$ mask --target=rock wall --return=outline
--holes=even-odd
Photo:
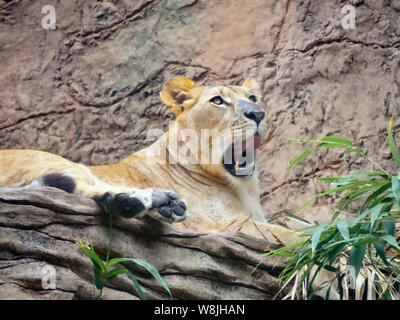
[[[167,128],[172,117],[160,102],[158,94],[164,81],[172,75],[183,74],[201,84],[237,84],[247,77],[253,77],[261,83],[270,127],[267,141],[261,149],[261,196],[266,215],[271,215],[281,210],[297,208],[316,192],[326,189],[326,185],[314,181],[320,175],[337,174],[371,167],[369,162],[351,156],[345,163],[338,152],[322,152],[304,161],[292,170],[285,171],[288,161],[304,150],[305,146],[287,140],[291,137],[318,138],[328,134],[348,138],[363,146],[370,156],[389,170],[394,170],[386,142],[385,129],[392,113],[396,116],[394,124],[396,135],[400,128],[399,90],[400,78],[400,55],[392,56],[400,45],[400,2],[396,0],[356,0],[350,1],[294,0],[223,0],[215,1],[197,0],[85,1],[81,0],[67,1],[43,0],[32,1],[10,0],[0,2],[0,148],[34,148],[59,154],[71,160],[91,164],[109,163],[120,159],[150,143],[145,137],[149,128]],[[332,198],[320,200],[301,213],[310,219],[321,220],[327,219]],[[42,6],[54,5],[56,13],[56,30],[45,30],[42,26]],[[345,15],[341,10],[347,4],[354,5],[356,16],[356,29],[343,29],[341,22]]]

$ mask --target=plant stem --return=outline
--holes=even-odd
[[[108,264],[110,253],[112,242],[112,216],[111,209],[108,213],[109,221],[108,220],[109,228],[108,232],[109,238],[109,242],[107,250],[106,261],[106,265]]]
[[[389,176],[390,176],[392,175],[388,173],[388,172],[375,162],[364,154],[365,153],[361,152],[360,155],[364,158],[369,161],[375,166],[383,172]]]
[[[102,300],[103,294],[102,295],[103,288],[101,288],[98,296],[96,300]]]
[[[108,213],[108,233],[109,241],[107,249],[106,260],[106,267],[107,267],[109,260],[110,256],[110,252],[112,243],[112,217],[111,210],[109,210]],[[102,299],[103,295],[103,286],[100,290],[99,295],[97,299],[100,300]],[[106,275],[107,271],[107,269],[105,272]]]

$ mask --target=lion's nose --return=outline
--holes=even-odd
[[[244,112],[244,115],[248,118],[255,121],[257,124],[257,125],[263,120],[265,116],[265,112],[262,110],[251,110],[253,111],[248,111]]]
[[[257,125],[264,119],[265,115],[265,111],[258,106],[257,104],[243,100],[239,100],[238,103],[238,107],[240,107],[245,117],[247,117],[247,118],[255,121]]]

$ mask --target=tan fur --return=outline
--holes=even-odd
[[[47,173],[60,172],[72,177],[78,185],[75,193],[92,198],[108,192],[111,187],[130,188],[155,188],[173,190],[182,198],[186,200],[189,216],[183,223],[185,227],[204,232],[219,231],[240,231],[259,237],[263,237],[273,242],[288,243],[296,237],[294,233],[282,227],[266,223],[263,219],[264,215],[260,203],[257,173],[247,177],[235,177],[228,173],[222,164],[191,164],[183,163],[178,159],[177,163],[164,163],[164,156],[180,151],[186,140],[181,135],[183,129],[193,129],[199,133],[197,143],[206,148],[198,148],[198,152],[189,156],[194,160],[199,159],[212,146],[213,138],[200,136],[200,129],[216,130],[215,138],[224,129],[234,127],[235,120],[241,123],[242,128],[254,128],[254,122],[247,119],[234,108],[239,99],[248,99],[249,95],[255,95],[260,98],[260,89],[254,80],[248,79],[240,86],[228,86],[196,87],[192,81],[183,77],[176,77],[166,82],[160,95],[162,100],[178,118],[170,130],[152,145],[129,156],[118,163],[100,166],[87,167],[49,153],[30,150],[10,150],[0,151],[0,186],[26,186]],[[212,105],[209,101],[215,94],[222,97],[233,107],[221,108]],[[260,137],[265,138],[266,130],[266,119],[259,126]],[[178,144],[170,146],[169,141],[176,137]],[[220,159],[222,160],[223,155],[221,150]],[[238,135],[242,134],[238,128]]]

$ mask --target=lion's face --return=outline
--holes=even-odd
[[[255,167],[255,152],[265,137],[267,128],[265,111],[259,106],[261,100],[260,89],[253,79],[246,80],[242,86],[227,86],[195,87],[193,82],[183,77],[169,79],[163,89],[161,96],[162,100],[176,114],[179,127],[182,134],[186,134],[189,129],[196,133],[196,139],[192,138],[190,142],[194,147],[190,149],[195,151],[196,157],[203,168],[214,173],[228,172],[231,176],[240,177],[253,175]]]

